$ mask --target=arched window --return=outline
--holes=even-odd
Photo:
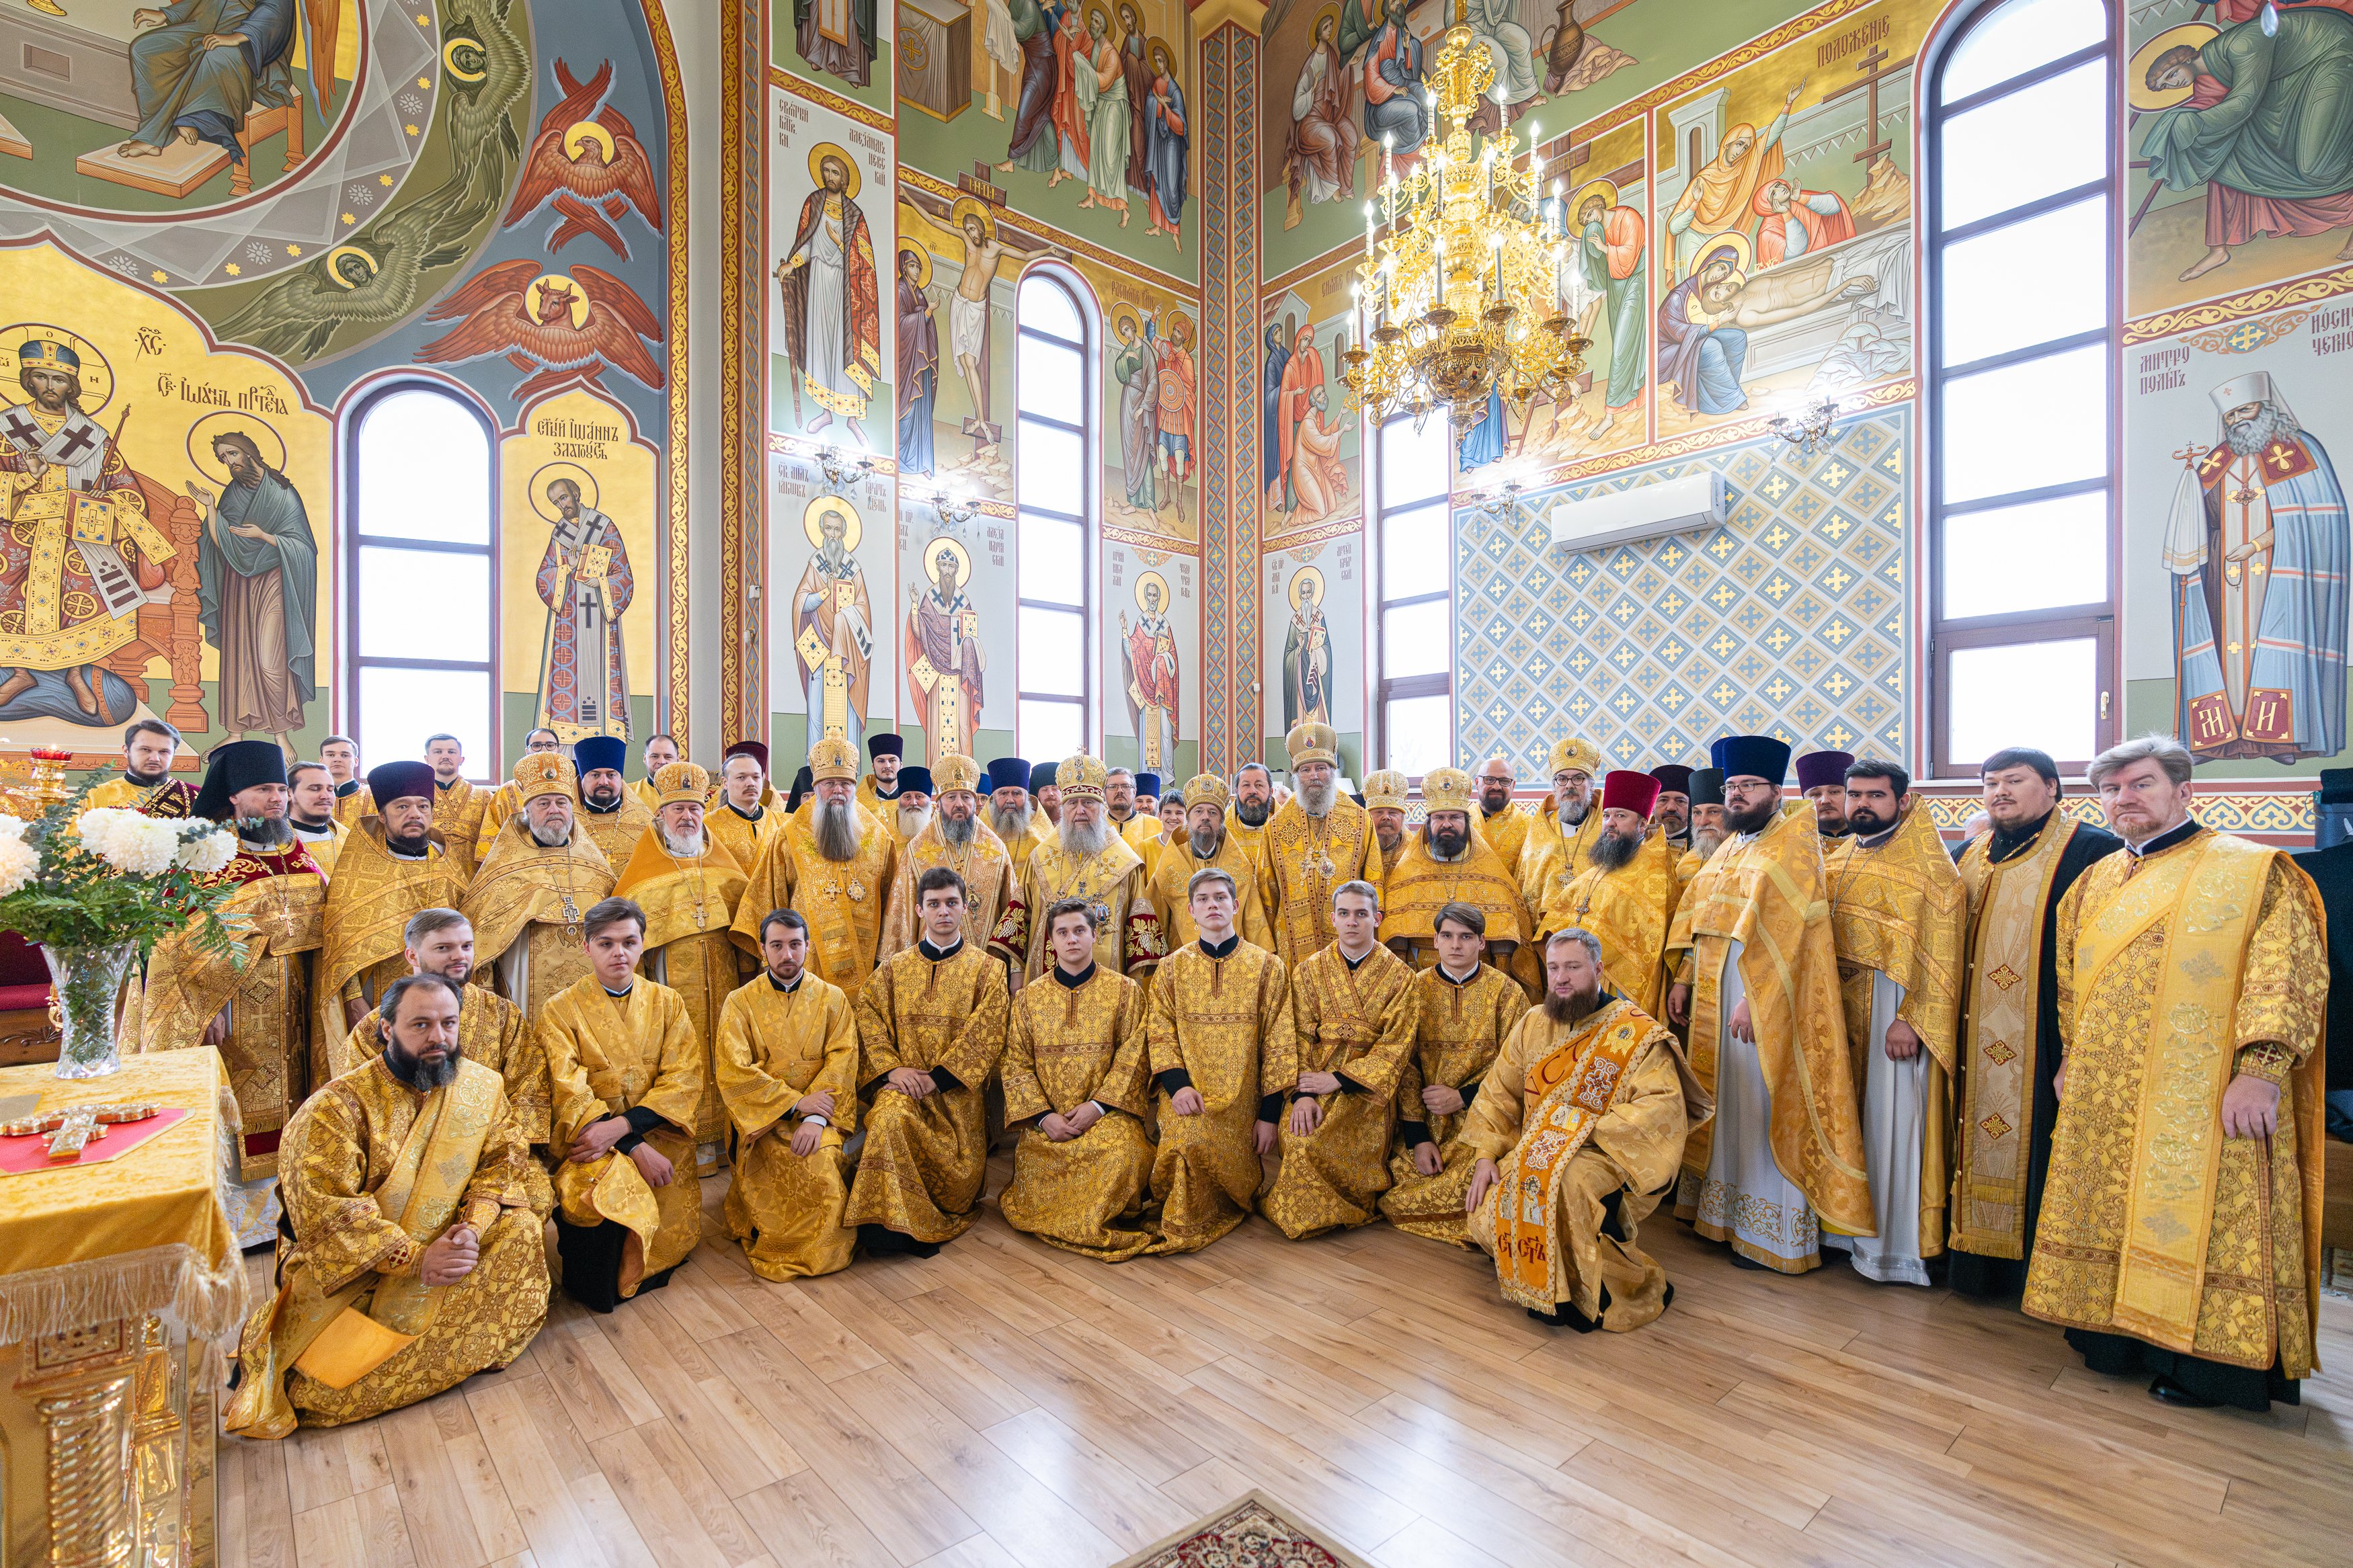
[[[2121,310],[2116,216],[2115,14],[2102,0],[2000,0],[1964,22],[1939,60],[1931,86],[1926,230],[1930,269],[1930,662],[1932,774],[1973,776],[1984,757],[2007,744],[2041,747],[2075,773],[2115,738],[2121,719],[2115,636],[2120,518],[2116,331]]]
[[[1377,508],[1374,579],[1376,586],[1377,738],[1371,750],[1380,765],[1415,777],[1452,762],[1454,729],[1451,695],[1452,544],[1449,486],[1449,420],[1441,414],[1430,416],[1418,432],[1411,416],[1393,419],[1380,428],[1374,494]]]
[[[1016,426],[1018,576],[1016,743],[1023,757],[1055,761],[1085,749],[1092,731],[1093,681],[1088,636],[1092,614],[1090,543],[1098,490],[1092,462],[1096,403],[1088,319],[1072,289],[1060,278],[1041,269],[1022,279],[1017,300]]]
[[[405,382],[370,395],[347,426],[345,549],[348,664],[345,726],[359,744],[364,763],[423,757],[425,739],[440,731],[457,735],[464,746],[468,775],[483,781],[498,774],[495,660],[497,624],[493,465],[491,426],[475,405],[437,384]]]

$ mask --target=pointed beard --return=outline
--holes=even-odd
[[[858,853],[860,839],[850,801],[845,799],[838,802],[819,802],[815,814],[815,835],[818,850],[823,858],[837,863],[850,861]]]

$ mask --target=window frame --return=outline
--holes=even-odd
[[[1023,273],[1015,289],[1014,396],[1015,468],[1013,492],[1016,557],[1015,589],[1015,699],[1012,728],[1017,753],[1029,756],[1022,715],[1030,703],[1076,706],[1080,710],[1079,749],[1097,752],[1096,581],[1101,512],[1099,369],[1096,362],[1099,333],[1096,314],[1082,285],[1054,266],[1041,264]],[[1080,629],[1081,694],[1034,692],[1025,687],[1020,633],[1024,611],[1077,615]],[[1082,450],[1080,513],[1074,514],[1023,500],[1019,480],[1025,424],[1075,436]],[[1077,525],[1080,540],[1079,603],[1031,598],[1022,590],[1021,556],[1028,547],[1027,518],[1033,514],[1043,521]],[[1080,424],[1030,411],[1022,405],[1020,343],[1026,336],[1078,353],[1081,368]],[[1080,338],[1076,342],[1025,321],[1021,297],[1034,284],[1058,289],[1078,321]]]
[[[441,379],[402,375],[370,387],[343,419],[342,439],[344,461],[343,513],[337,526],[344,584],[343,731],[352,736],[364,758],[370,754],[363,699],[362,670],[371,668],[480,673],[486,677],[488,756],[469,759],[467,776],[474,784],[495,783],[503,749],[501,731],[500,558],[502,539],[499,502],[501,478],[498,434],[495,423],[474,399]],[[480,432],[485,458],[487,542],[479,545],[364,532],[363,436],[368,421],[385,402],[414,392],[438,396],[467,414]],[[362,654],[364,598],[361,580],[362,552],[368,547],[480,557],[486,559],[488,636],[484,660],[454,660]]]
[[[1374,500],[1369,537],[1371,599],[1368,631],[1373,649],[1373,744],[1370,751],[1379,769],[1391,767],[1390,703],[1395,700],[1452,696],[1458,616],[1452,601],[1455,580],[1455,510],[1452,488],[1455,458],[1451,417],[1434,410],[1431,416],[1442,420],[1440,432],[1441,488],[1431,494],[1392,504],[1388,492],[1387,431],[1413,418],[1410,413],[1398,415],[1377,426],[1369,426]],[[1386,529],[1393,517],[1433,508],[1444,531],[1446,571],[1442,584],[1434,591],[1388,597]],[[1392,677],[1388,670],[1388,613],[1441,601],[1448,605],[1445,669],[1438,672]],[[1460,739],[1459,713],[1451,709],[1446,756],[1451,760]],[[1409,788],[1419,789],[1423,773],[1409,775]]]
[[[1940,102],[1945,72],[1972,32],[2017,0],[1989,0],[1963,20],[1941,43],[1921,101],[1926,112],[1922,241],[1927,336],[1923,415],[1926,432],[1926,662],[1929,723],[1924,780],[1974,779],[1977,763],[1947,758],[1951,730],[1949,658],[1957,650],[1995,645],[2091,637],[2095,645],[2094,747],[2114,745],[2121,728],[2117,660],[2123,573],[2123,162],[2116,137],[2104,137],[2101,176],[1947,229],[1943,226],[1943,157],[1947,122],[2091,63],[2105,66],[2105,126],[2115,127],[2123,85],[2119,57],[2121,17],[2116,0],[2100,0],[2105,26],[2102,39],[1989,85],[1947,105]],[[1944,500],[1946,453],[1943,437],[1947,388],[1952,382],[2010,365],[2042,360],[2092,345],[2105,351],[2105,471],[2092,478],[1948,503]],[[2106,203],[2105,293],[2102,321],[2093,328],[1954,364],[1945,363],[1944,260],[1947,247],[2094,198]],[[2105,497],[2105,595],[2102,600],[1964,617],[1946,616],[1944,563],[1948,523],[1977,514],[2068,496],[2097,493]],[[2091,758],[2057,758],[2063,774],[2081,777]]]

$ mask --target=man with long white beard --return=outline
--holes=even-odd
[[[714,1047],[723,1006],[755,964],[733,930],[747,882],[745,868],[705,830],[708,773],[695,763],[679,763],[667,765],[656,780],[660,805],[654,823],[644,832],[613,886],[612,896],[636,902],[644,915],[642,973],[677,994],[705,1055]],[[695,1127],[697,1167],[706,1174],[716,1169],[724,1146],[727,1114],[709,1060]]]
[[[1369,816],[1381,856],[1385,876],[1393,873],[1405,850],[1408,836],[1408,806],[1409,784],[1406,774],[1390,769],[1369,773],[1364,781],[1363,805]]]
[[[486,857],[500,829],[521,807],[521,785],[512,777],[490,795],[483,808],[474,842],[474,855],[477,865]],[[555,754],[562,751],[561,740],[553,730],[540,728],[530,731],[526,737],[526,755]]]
[[[1540,989],[1540,970],[1527,946],[1534,934],[1534,922],[1507,865],[1473,830],[1473,785],[1471,775],[1457,768],[1440,767],[1425,773],[1422,792],[1428,815],[1423,827],[1411,834],[1384,888],[1380,940],[1418,971],[1437,964],[1433,923],[1440,911],[1451,904],[1469,904],[1486,916],[1486,949],[1489,962],[1521,980],[1532,994]]]
[[[1228,817],[1229,796],[1223,780],[1205,773],[1188,780],[1179,798],[1186,816],[1183,834],[1163,849],[1150,881],[1151,895],[1170,952],[1198,940],[1200,932],[1192,916],[1190,892],[1195,874],[1208,866],[1222,868],[1234,879],[1239,900],[1233,924],[1242,940],[1272,952],[1273,937],[1260,900],[1255,861],[1232,835]]]
[[[291,764],[286,771],[290,793],[288,822],[294,838],[309,851],[323,875],[332,875],[333,864],[349,829],[333,816],[334,795],[332,779],[322,763],[304,762]]]
[[[1796,757],[1794,763],[1801,795],[1813,805],[1825,852],[1829,853],[1833,842],[1847,833],[1845,771],[1855,760],[1852,754],[1840,751],[1820,751]]]
[[[1690,779],[1690,847],[1675,866],[1679,897],[1729,835],[1725,823],[1724,778],[1721,770],[1711,767],[1693,770]]]
[[[934,814],[933,777],[929,769],[921,765],[910,764],[900,768],[897,776],[898,793],[891,807],[890,822],[894,835],[902,847],[928,826]]]
[[[1032,830],[1033,814],[1028,785],[1033,771],[1029,763],[1018,758],[1002,757],[988,763],[982,776],[987,787],[987,825],[1007,849],[1017,874],[1040,841]]]
[[[408,973],[402,937],[407,920],[423,909],[460,905],[469,872],[432,837],[433,771],[424,763],[404,761],[383,764],[368,773],[365,791],[373,808],[344,842],[325,900],[322,918],[324,948],[320,978],[321,1038],[329,1063],[338,1063],[344,1036],[362,1015],[374,1008],[385,987]]]
[[[814,791],[807,810],[771,845],[752,874],[733,926],[744,946],[757,946],[759,921],[769,909],[794,908],[810,922],[810,969],[854,999],[876,963],[887,896],[898,863],[899,847],[893,832],[855,801],[857,751],[841,736],[825,736],[811,747],[808,764]]]
[[[555,752],[528,753],[515,767],[523,805],[496,837],[459,906],[475,931],[480,959],[501,994],[536,1019],[548,1000],[589,973],[582,944],[582,924],[586,911],[612,892],[615,869],[574,820],[571,764]]]
[[[1605,776],[1601,811],[1604,830],[1591,850],[1593,865],[1565,882],[1558,882],[1538,921],[1543,933],[1577,927],[1593,932],[1601,940],[1605,977],[1611,988],[1652,1017],[1662,1016],[1665,984],[1663,956],[1679,890],[1675,874],[1676,854],[1650,821],[1661,786],[1655,775],[1614,769]]]
[[[980,770],[974,759],[948,752],[929,773],[929,782],[938,787],[934,816],[902,847],[886,903],[878,963],[916,943],[923,931],[915,887],[923,873],[939,865],[955,870],[962,879],[967,900],[963,936],[976,948],[985,946],[1002,918],[1016,880],[1015,858],[1005,843],[981,817]]]
[[[1590,864],[1590,846],[1599,837],[1600,819],[1591,808],[1592,780],[1600,768],[1600,752],[1589,742],[1573,736],[1556,743],[1548,759],[1553,792],[1530,819],[1518,869],[1521,890],[1531,908],[1542,909],[1555,877],[1572,877]]]
[[[1631,1331],[1655,1320],[1673,1299],[1662,1268],[1639,1247],[1639,1229],[1674,1178],[1690,1134],[1707,1121],[1712,1105],[1667,1028],[1602,985],[1602,942],[1592,933],[1573,928],[1552,933],[1546,944],[1546,996],[1513,1029],[1485,1075],[1460,1136],[1476,1153],[1466,1196],[1470,1238],[1495,1259],[1502,1293],[1539,1321],[1578,1330]]]
[[[1690,781],[1694,769],[1680,764],[1663,764],[1651,770],[1651,775],[1661,786],[1651,819],[1659,833],[1678,857],[1690,847],[1691,813]]]
[[[1479,814],[1477,825],[1480,835],[1518,879],[1532,817],[1515,807],[1512,795],[1517,782],[1513,765],[1507,758],[1495,754],[1482,763],[1477,773],[1475,785]]]
[[[1106,771],[1100,760],[1081,752],[1056,765],[1061,816],[1053,842],[1035,849],[1022,868],[1016,892],[989,944],[1016,967],[1015,986],[1039,977],[1052,961],[1041,916],[1048,907],[1071,898],[1085,900],[1094,911],[1101,938],[1094,960],[1112,973],[1144,980],[1166,951],[1163,930],[1145,881],[1141,855],[1112,831],[1104,816],[1103,784]]]
[[[1263,763],[1254,762],[1242,764],[1236,772],[1232,780],[1233,800],[1228,813],[1228,831],[1230,837],[1252,856],[1254,863],[1262,860],[1261,840],[1275,809],[1274,792],[1271,773]]]
[[[575,742],[571,751],[578,777],[579,825],[616,870],[626,865],[644,830],[653,821],[653,809],[625,784],[623,776],[627,743],[617,736],[591,736]]]
[[[1381,888],[1386,869],[1367,811],[1339,795],[1337,773],[1337,733],[1328,725],[1312,721],[1294,726],[1285,742],[1298,791],[1270,820],[1259,851],[1260,895],[1275,934],[1277,953],[1290,970],[1333,942],[1331,902],[1334,889],[1351,879]]]
[[[747,872],[757,866],[770,844],[785,831],[786,815],[767,786],[768,750],[758,742],[740,741],[728,748],[723,760],[719,796],[705,809],[704,830]]]

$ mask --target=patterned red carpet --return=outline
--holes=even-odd
[[[1166,1541],[1123,1561],[1115,1568],[1366,1568],[1361,1558],[1320,1539],[1314,1528],[1295,1521],[1285,1507],[1262,1493],[1254,1491],[1203,1518]]]

